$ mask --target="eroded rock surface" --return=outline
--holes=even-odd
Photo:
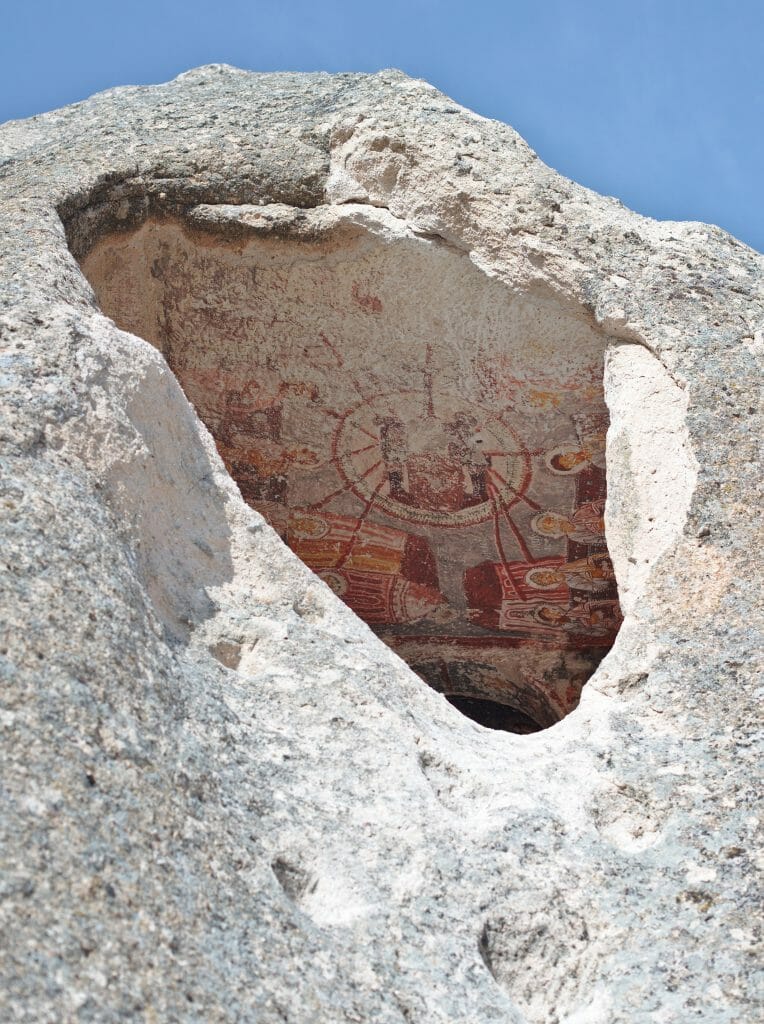
[[[652,222],[563,179],[544,166],[511,129],[462,109],[427,85],[400,75],[256,75],[214,65],[155,88],[120,89],[0,130],[3,608],[2,1017],[19,1021],[201,1020],[320,1022],[729,1022],[755,1019],[757,632],[759,370],[764,332],[763,258],[712,226]],[[569,712],[603,653],[611,648],[564,720],[530,736],[478,727],[414,674],[378,636],[441,691],[465,699],[490,696],[545,727]]]

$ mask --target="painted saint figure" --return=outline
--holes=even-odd
[[[329,585],[364,621],[373,626],[390,626],[417,622],[442,623],[455,616],[438,587],[437,569],[432,551],[424,538],[377,523],[325,512],[314,512],[307,510],[294,510],[288,520],[286,540],[293,551]]]
[[[490,460],[481,452],[478,422],[474,416],[460,412],[445,423],[431,416],[412,426],[393,414],[378,417],[375,424],[379,435],[379,446],[389,486],[389,497],[405,505],[437,511],[452,512],[483,503],[488,499],[487,476]]]
[[[390,626],[419,622],[423,620],[430,622],[446,622],[454,615],[441,594],[434,588],[411,581],[398,574],[361,571],[345,568],[320,570],[317,574],[332,590],[370,626]]]
[[[581,440],[574,440],[558,446],[547,453],[545,460],[546,467],[554,474],[567,476],[579,473],[590,465],[605,470],[605,433],[591,435]]]
[[[553,605],[540,605],[534,611],[534,617],[541,623],[592,636],[604,636],[614,635],[618,630],[621,619],[619,606],[617,600],[594,600],[574,604],[567,608]]]
[[[565,538],[571,541],[586,544],[604,544],[604,519],[605,499],[586,502],[567,515],[550,510],[538,514],[531,521],[531,528],[541,536],[553,538]]]
[[[553,590],[564,584],[573,589],[592,591],[598,591],[608,589],[615,579],[612,563],[607,552],[589,554],[587,557],[554,566],[530,568],[526,574],[525,579],[528,585],[539,590]]]

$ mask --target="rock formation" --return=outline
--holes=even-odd
[[[253,74],[211,65],[154,88],[122,88],[0,130],[0,292],[3,749],[1,1018],[14,1021],[183,1021],[627,1024],[755,1020],[756,818],[757,534],[758,364],[764,344],[764,259],[714,226],[650,221],[551,172],[510,128],[480,117],[406,75]]]

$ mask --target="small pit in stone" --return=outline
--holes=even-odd
[[[226,208],[237,230],[197,210],[176,219],[147,219],[138,227],[100,236],[79,259],[104,311],[120,326],[160,348],[214,440],[245,501],[261,512],[297,555],[426,681],[463,713],[487,727],[525,733],[553,725],[577,705],[582,687],[613,643],[621,621],[616,584],[604,534],[606,408],[602,385],[605,339],[581,310],[544,295],[517,295],[450,246],[415,237],[386,213],[351,206],[304,211],[285,208]]]

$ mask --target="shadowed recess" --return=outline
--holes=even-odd
[[[438,241],[394,233],[367,213],[362,224],[346,206],[320,222],[321,212],[262,207],[248,214],[248,230],[236,235],[178,219],[147,220],[138,229],[104,235],[80,262],[102,308],[120,326],[159,347],[209,431],[246,502],[261,512],[297,555],[426,681],[468,716],[489,727],[524,733],[552,725],[577,705],[582,687],[612,644],[620,624],[618,597],[604,532],[606,410],[602,383],[605,340],[582,311],[546,296],[519,295],[478,269],[466,255]]]

